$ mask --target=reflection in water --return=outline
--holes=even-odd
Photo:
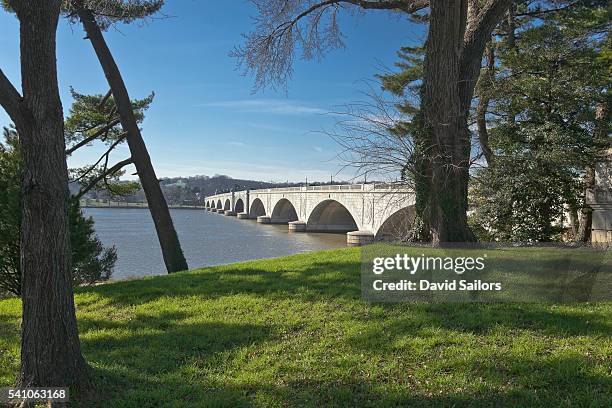
[[[194,268],[262,258],[277,257],[302,252],[341,247],[346,245],[346,234],[300,233],[289,233],[286,225],[266,225],[258,224],[253,220],[240,220],[201,210],[172,209],[171,212],[189,267]],[[83,210],[86,215],[93,217],[97,234],[105,246],[116,245],[118,256],[113,279],[165,274],[165,268],[152,220],[148,209],[87,208]]]

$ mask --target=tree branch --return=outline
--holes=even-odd
[[[502,15],[506,12],[512,0],[488,0],[480,9],[478,13],[470,17],[464,38],[465,47],[469,53],[469,48],[472,47],[478,46],[480,41],[486,43],[491,33],[500,20]],[[484,44],[482,46],[484,49]]]
[[[65,155],[71,155],[75,151],[93,141],[99,137],[104,133],[120,123],[120,119],[116,119],[101,128],[92,135],[66,150]]]
[[[73,182],[77,182],[90,172],[97,167],[100,162],[106,158],[107,162],[110,154],[115,148],[115,147],[125,139],[127,135],[127,132],[124,132],[119,139],[112,144],[103,155],[99,158],[97,162],[93,165],[80,176],[74,180],[71,181]]]
[[[129,158],[115,164],[115,165],[110,168],[106,170],[96,177],[85,187],[79,190],[79,192],[74,196],[79,199],[98,184],[101,181],[114,174],[121,169],[126,166],[133,163],[133,158]]]
[[[503,15],[508,9],[512,1],[510,0],[487,0],[485,4],[477,11],[468,16],[467,25],[464,36],[464,42],[461,54],[461,74],[460,97],[462,101],[464,109],[468,109],[471,102],[471,97],[478,78],[481,67],[481,61],[485,47],[496,25],[500,22]]]
[[[10,81],[0,68],[0,104],[5,110],[13,122],[19,127],[23,122],[23,117],[20,105],[22,98],[20,94]]]
[[[487,62],[485,72],[481,74],[480,82],[481,81],[478,104],[476,108],[476,120],[479,140],[483,154],[488,164],[491,164],[493,157],[493,152],[489,143],[489,137],[486,117],[490,100],[490,97],[484,89],[490,85],[494,77],[495,65],[495,59],[494,48],[492,44],[490,44],[486,51],[486,56]]]
[[[112,91],[110,88],[109,90],[106,94],[102,99],[99,105],[98,104],[98,109],[101,110],[103,109],[109,99],[112,95]]]
[[[430,4],[428,0],[382,0],[378,1],[360,0],[326,0],[313,5],[299,14],[295,18],[285,23],[291,26],[295,25],[300,20],[318,9],[332,5],[337,5],[342,3],[346,3],[358,6],[364,9],[391,10],[401,10],[407,13],[413,13],[426,7]]]
[[[410,14],[429,6],[429,0],[319,0],[315,1],[277,0],[271,1],[251,0],[259,12],[254,30],[245,36],[245,44],[234,49],[229,55],[237,58],[239,67],[244,67],[246,72],[255,72],[255,88],[263,88],[269,85],[284,85],[291,76],[294,53],[297,45],[301,46],[304,59],[311,59],[316,56],[321,56],[331,49],[343,47],[343,43],[338,24],[337,14],[340,10],[350,6],[371,10],[397,10]]]
[[[550,9],[538,9],[530,11],[523,13],[515,14],[516,17],[528,17],[526,16],[538,17],[545,14],[563,11],[570,9],[575,6],[580,2],[576,1],[575,1],[564,6],[556,8]]]
[[[372,9],[387,10],[392,9],[401,10],[407,13],[413,13],[429,6],[429,0],[397,0],[379,1],[357,0],[346,0],[346,2],[353,4],[365,9]]]

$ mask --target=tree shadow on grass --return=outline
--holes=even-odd
[[[96,297],[77,302],[79,307],[95,306],[100,297],[108,301],[108,305],[121,307],[138,305],[150,302],[162,297],[176,297],[197,296],[203,299],[214,299],[225,296],[240,294],[251,294],[269,298],[301,297],[305,300],[324,298],[358,299],[361,295],[360,284],[360,265],[357,261],[344,263],[330,262],[328,263],[316,263],[306,268],[292,267],[291,263],[279,269],[272,270],[249,267],[224,268],[203,272],[191,272],[147,279],[108,284],[90,288],[83,288],[79,292],[84,294],[95,293]]]
[[[138,281],[125,282],[86,289],[95,292],[99,297],[78,302],[79,307],[94,307],[100,299],[112,308],[139,305],[154,301],[162,297],[177,298],[195,296],[204,300],[211,300],[226,296],[247,294],[273,301],[287,300],[304,301],[357,302],[360,307],[367,309],[373,306],[361,300],[360,264],[356,262],[318,262],[306,268],[293,267],[290,262],[281,269],[270,270],[239,266],[235,268],[215,269],[211,271],[180,274]],[[386,327],[393,332],[412,332],[416,328],[425,325],[476,334],[483,334],[494,328],[502,326],[510,330],[518,329],[533,330],[552,336],[607,334],[612,330],[612,324],[603,314],[592,314],[588,304],[575,304],[572,311],[549,304],[529,303],[406,303],[374,304],[375,308],[383,308],[384,315],[370,314],[365,320],[387,320],[394,327]]]
[[[189,377],[200,369],[213,372],[224,364],[224,355],[238,348],[268,341],[271,335],[271,329],[264,325],[242,324],[231,324],[216,322],[199,322],[197,316],[183,312],[172,312],[153,315],[137,314],[124,321],[115,321],[82,317],[79,321],[83,351],[92,368],[98,394],[80,402],[83,406],[99,406],[100,401],[133,401],[134,406],[171,406],[163,402],[167,393],[168,401],[178,400],[203,399],[205,390]]]
[[[472,355],[463,359],[441,359],[439,366],[451,374],[472,376],[483,384],[468,391],[455,390],[452,386],[439,386],[436,392],[403,376],[376,381],[366,380],[349,369],[330,374],[325,380],[286,375],[274,384],[264,381],[240,382],[231,380],[231,370],[244,370],[240,364],[227,367],[241,347],[276,340],[275,326],[202,322],[190,310],[128,316],[132,308],[165,298],[194,298],[209,301],[235,295],[247,295],[271,301],[295,301],[296,305],[318,302],[328,303],[332,308],[348,304],[351,308],[332,317],[344,319],[342,327],[358,324],[365,328],[358,334],[348,334],[335,340],[359,354],[386,360],[388,364],[400,356],[392,341],[403,337],[425,338],[440,330],[448,332],[438,341],[450,343],[453,332],[470,336],[489,335],[495,331],[513,336],[517,331],[536,332],[542,341],[542,334],[555,340],[570,336],[607,336],[612,328],[604,313],[592,313],[593,305],[583,304],[558,307],[544,304],[429,304],[423,303],[369,304],[361,300],[360,264],[356,262],[318,262],[306,267],[290,261],[270,268],[241,265],[83,289],[77,306],[86,313],[79,319],[86,356],[92,362],[102,398],[113,406],[137,407],[160,406],[340,406],[555,406],[587,405],[591,396],[594,406],[604,406],[606,381],[604,377],[582,369],[592,363],[587,356],[581,355],[535,358],[519,357],[502,348],[489,352],[486,344],[463,344],[469,348],[482,348],[481,357]],[[106,309],[113,313],[128,308],[127,321],[88,318],[86,310],[97,311]],[[279,356],[279,373],[296,368]],[[440,381],[445,374],[430,373],[429,380]],[[83,401],[84,406],[98,406],[95,402]],[[304,313],[303,320],[316,319],[312,316]],[[283,322],[274,321],[270,324],[283,326]],[[429,355],[428,364],[436,361]]]
[[[411,303],[402,305],[380,305],[384,310],[391,311],[398,307],[406,307],[406,314],[392,319],[387,319],[385,329],[391,332],[413,333],[423,327],[432,327],[478,335],[487,335],[493,330],[503,329],[507,331],[520,330],[529,330],[552,337],[561,338],[570,336],[593,335],[608,335],[612,330],[612,323],[605,313],[593,313],[588,304],[572,304],[572,309],[543,304],[491,303],[457,303],[443,304]]]
[[[562,386],[552,386],[548,383],[540,381],[540,386],[531,387],[523,383],[514,384],[510,383],[496,384],[491,376],[477,377],[478,372],[473,372],[475,382],[482,386],[467,390],[450,385],[445,389],[432,390],[425,381],[403,376],[388,378],[388,381],[315,381],[305,380],[297,382],[290,382],[287,387],[273,389],[269,391],[275,393],[290,406],[335,407],[498,407],[564,407],[582,406],[607,407],[612,400],[611,396],[606,391],[611,383],[604,376],[581,375],[569,375],[561,380],[558,367],[567,367],[585,363],[567,359],[554,360],[543,364],[537,361],[515,359],[515,364],[521,364],[535,375],[549,375],[552,380],[560,379]],[[490,369],[495,371],[495,362],[490,362]]]
[[[264,381],[255,381],[248,383],[235,382],[231,380],[220,381],[211,376],[195,381],[175,375],[168,376],[161,382],[145,377],[135,386],[115,394],[106,394],[103,400],[80,401],[79,406],[98,406],[103,401],[105,406],[134,407],[250,407],[282,406],[287,407],[528,407],[565,407],[582,406],[603,407],[610,406],[610,395],[605,393],[610,384],[603,376],[575,375],[576,367],[582,366],[586,362],[570,359],[552,359],[545,362],[517,358],[500,361],[502,365],[517,364],[523,366],[521,370],[536,376],[546,375],[551,381],[536,381],[535,385],[527,383],[533,379],[526,378],[511,382],[498,380],[495,375],[483,376],[476,371],[470,372],[478,385],[468,390],[450,386],[433,389],[423,380],[399,376],[377,380],[354,378],[330,378],[325,380],[305,378],[271,383]],[[487,369],[494,373],[498,370],[497,363],[489,362]],[[460,369],[473,369],[469,366]]]

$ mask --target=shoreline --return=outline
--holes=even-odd
[[[149,209],[148,205],[136,205],[133,204],[129,205],[81,205],[82,209],[88,208],[99,209]],[[171,205],[167,207],[170,209],[180,209],[201,210],[205,210],[205,207],[201,206],[183,206]]]

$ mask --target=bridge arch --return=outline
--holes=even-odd
[[[408,238],[414,224],[416,216],[416,209],[414,204],[409,206],[405,207],[398,210],[385,219],[385,220],[376,232],[376,238],[393,241],[403,241]]]
[[[237,213],[241,213],[245,211],[245,206],[243,201],[240,197],[235,203],[234,208],[235,206],[234,211]]]
[[[308,218],[307,225],[307,229],[311,231],[346,232],[359,230],[358,225],[354,217],[344,204],[332,199],[326,199],[318,204],[311,212]]]
[[[206,207],[210,207],[210,201],[206,201],[205,205]]]
[[[295,207],[292,202],[285,198],[281,198],[274,206],[271,216],[271,221],[279,223],[289,222],[298,220],[298,216]]]
[[[255,217],[262,216],[266,215],[266,212],[265,207],[263,203],[260,198],[256,198],[252,200],[251,207],[250,206],[249,214],[251,217]]]
[[[229,198],[227,200],[226,198],[223,208],[223,210],[230,210],[231,208],[231,202]]]
[[[218,202],[217,203],[216,208],[218,209],[222,209],[222,204],[220,199],[216,201]]]

